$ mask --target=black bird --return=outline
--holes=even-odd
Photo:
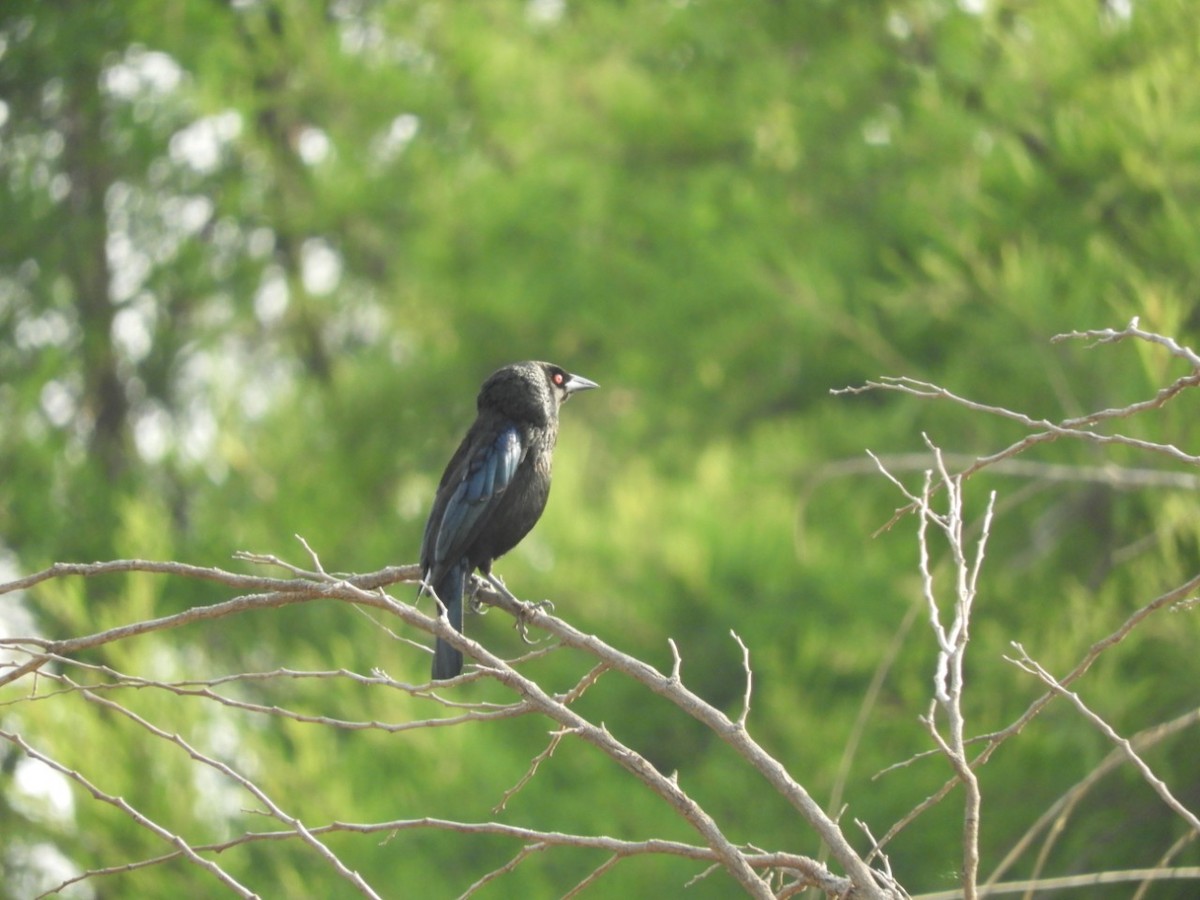
[[[491,562],[516,546],[541,517],[550,491],[552,456],[557,437],[559,408],[574,393],[599,386],[594,382],[547,362],[525,361],[500,368],[485,380],[477,399],[477,417],[448,464],[440,482],[424,534],[420,558],[423,577],[422,593],[431,588],[446,610],[449,621],[460,633],[463,629],[463,596],[466,579],[477,568],[490,577]],[[457,677],[463,666],[462,653],[438,638],[432,666],[432,679],[441,680]]]

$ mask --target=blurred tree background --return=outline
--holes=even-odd
[[[548,358],[603,385],[565,410],[551,504],[537,531],[498,568],[520,597],[555,599],[559,615],[657,666],[670,666],[667,637],[677,640],[691,687],[734,712],[744,685],[732,628],[749,644],[757,681],[750,729],[820,799],[829,799],[869,681],[899,635],[904,640],[847,770],[844,819],[881,834],[949,775],[936,757],[872,782],[878,770],[922,750],[934,645],[910,611],[920,601],[911,521],[873,538],[901,499],[877,474],[840,463],[923,450],[922,431],[949,452],[986,455],[1021,437],[1014,424],[897,396],[831,398],[829,390],[882,374],[912,374],[976,399],[1054,419],[1136,401],[1181,373],[1154,348],[1050,345],[1052,334],[1128,322],[1195,342],[1200,264],[1200,20],[1184,0],[1032,4],[999,0],[861,2],[269,0],[5,0],[0,20],[0,568],[10,578],[58,561],[140,557],[225,566],[239,548],[305,560],[291,535],[302,534],[332,572],[414,562],[436,479],[471,417],[478,383],[506,361]],[[968,488],[978,511],[989,488],[1001,495],[974,625],[968,723],[976,734],[1007,725],[1041,690],[1000,656],[1015,639],[1059,675],[1139,605],[1198,570],[1196,498],[1180,489],[1127,490],[1083,467],[1162,465],[1136,453],[1060,442],[1028,458],[1079,468],[1078,479],[980,475]],[[251,775],[306,824],[429,816],[483,821],[547,740],[545,720],[390,734],[335,731],[149,694],[125,702]],[[226,672],[380,667],[401,681],[424,679],[429,660],[343,606],[312,603],[109,646],[82,659],[160,678],[203,678]],[[246,798],[130,724],[69,697],[0,711],[4,724],[168,825],[218,840],[255,825]],[[793,812],[700,727],[612,675],[583,698],[587,710],[691,791],[738,841],[816,855],[821,848]],[[27,897],[76,871],[155,856],[168,848],[114,810],[42,777],[10,746],[0,751],[0,857],[6,896]],[[1055,706],[983,769],[983,870],[1111,748],[1070,710]],[[596,753],[567,742],[500,816],[504,822],[633,838],[689,836],[670,811]],[[1087,677],[1084,695],[1126,735],[1195,707],[1200,676],[1195,614],[1161,615]],[[220,599],[202,585],[133,577],[48,584],[0,608],[2,631],[67,637]],[[1126,770],[1104,782],[1053,851],[1054,872],[1152,866],[1185,826]],[[331,839],[342,858],[392,895],[453,896],[516,852],[512,842],[442,833]],[[429,713],[407,696],[333,682],[273,681],[236,687],[246,699],[341,718],[400,722]],[[298,842],[251,844],[221,857],[222,867],[278,896],[338,896],[346,885]],[[961,855],[955,794],[890,845],[894,872],[910,891],[952,887]],[[491,886],[484,896],[558,896],[602,859],[550,851]],[[675,895],[698,867],[631,860],[604,877],[597,895]],[[75,896],[172,896],[196,871],[179,862],[88,882]],[[1150,753],[1150,762],[1192,809],[1200,800],[1195,731]],[[1128,427],[1145,438],[1197,448],[1197,401],[1189,397]],[[572,685],[582,661],[564,650],[530,667],[552,689]],[[509,622],[499,614],[467,621],[483,643],[517,653]],[[728,897],[732,883],[718,874],[689,888],[689,897]],[[1195,896],[1179,884],[1154,888],[1151,897]]]

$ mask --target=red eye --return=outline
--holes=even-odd
[[[553,380],[556,386],[561,386],[565,383],[565,378],[563,372],[556,372],[553,376]]]

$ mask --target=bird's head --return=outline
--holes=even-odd
[[[494,409],[514,419],[543,426],[556,416],[559,408],[572,394],[598,387],[598,384],[582,376],[570,373],[555,364],[537,361],[526,361],[505,366],[493,373],[482,386],[477,403],[479,409]]]
[[[579,375],[570,373],[558,366],[548,363],[540,362],[535,364],[541,368],[548,382],[551,391],[558,399],[558,405],[564,403],[575,393],[600,387],[597,383]]]

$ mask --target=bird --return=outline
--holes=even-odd
[[[463,632],[463,596],[467,578],[478,568],[492,583],[492,562],[515,547],[532,529],[543,513],[551,486],[552,455],[557,440],[559,409],[575,393],[600,387],[596,382],[544,361],[522,361],[499,368],[484,381],[477,398],[477,416],[444,470],[425,528],[420,555],[422,585],[418,595],[432,591],[454,629]],[[432,680],[449,680],[462,672],[463,654],[440,638],[435,643],[432,667]]]

